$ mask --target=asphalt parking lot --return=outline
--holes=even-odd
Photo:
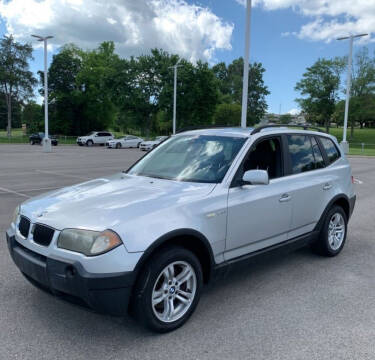
[[[187,324],[173,333],[158,335],[146,331],[130,318],[125,319],[99,315],[57,299],[36,289],[26,282],[10,259],[4,234],[16,205],[30,197],[46,191],[120,171],[126,168],[143,155],[138,149],[110,150],[100,147],[91,148],[70,146],[57,146],[52,154],[44,154],[40,146],[20,145],[0,145],[0,359],[220,359],[336,359],[375,359],[375,224],[374,220],[375,200],[375,158],[350,158],[354,176],[359,180],[356,186],[357,204],[349,226],[349,233],[345,249],[337,258],[329,259],[315,256],[306,249],[259,263],[234,269],[226,278],[206,288],[196,312]]]

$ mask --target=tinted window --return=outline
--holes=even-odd
[[[331,139],[320,137],[321,142],[325,150],[330,164],[337,160],[340,156],[338,151],[335,145]]]
[[[321,168],[325,167],[325,165],[324,160],[317,142],[315,138],[316,137],[311,137],[311,140],[313,152],[315,160],[315,164],[316,168]]]
[[[301,135],[288,135],[288,145],[292,169],[292,173],[295,174],[315,169],[315,160],[311,143],[309,136]]]

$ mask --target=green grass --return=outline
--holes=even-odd
[[[364,143],[367,144],[371,144],[375,145],[375,128],[370,128],[360,129],[358,128],[354,129],[354,134],[352,139],[350,136],[350,128],[348,128],[347,135],[347,140],[349,143],[358,144]],[[339,127],[341,128],[330,128],[330,134],[336,136],[339,142],[342,140],[343,132],[343,128]]]

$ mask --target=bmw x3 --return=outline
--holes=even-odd
[[[24,276],[33,284],[55,295],[81,303],[97,311],[122,316],[129,312],[150,329],[160,332],[171,331],[184,324],[194,311],[200,298],[203,284],[208,283],[219,270],[230,264],[264,254],[277,249],[294,249],[307,245],[321,255],[332,257],[340,253],[344,246],[347,234],[347,225],[356,201],[350,165],[335,138],[322,132],[278,127],[263,127],[253,129],[227,128],[192,130],[172,136],[123,172],[50,192],[28,200],[17,207],[6,237],[12,259]]]

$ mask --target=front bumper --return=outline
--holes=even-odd
[[[10,254],[14,262],[21,272],[32,284],[66,300],[86,306],[98,312],[121,316],[126,314],[133,285],[135,280],[135,276],[134,272],[127,272],[107,274],[95,274],[87,272],[79,262],[71,262],[64,260],[58,260],[46,257],[30,250],[18,243],[13,230],[9,229],[6,233],[7,242]]]

